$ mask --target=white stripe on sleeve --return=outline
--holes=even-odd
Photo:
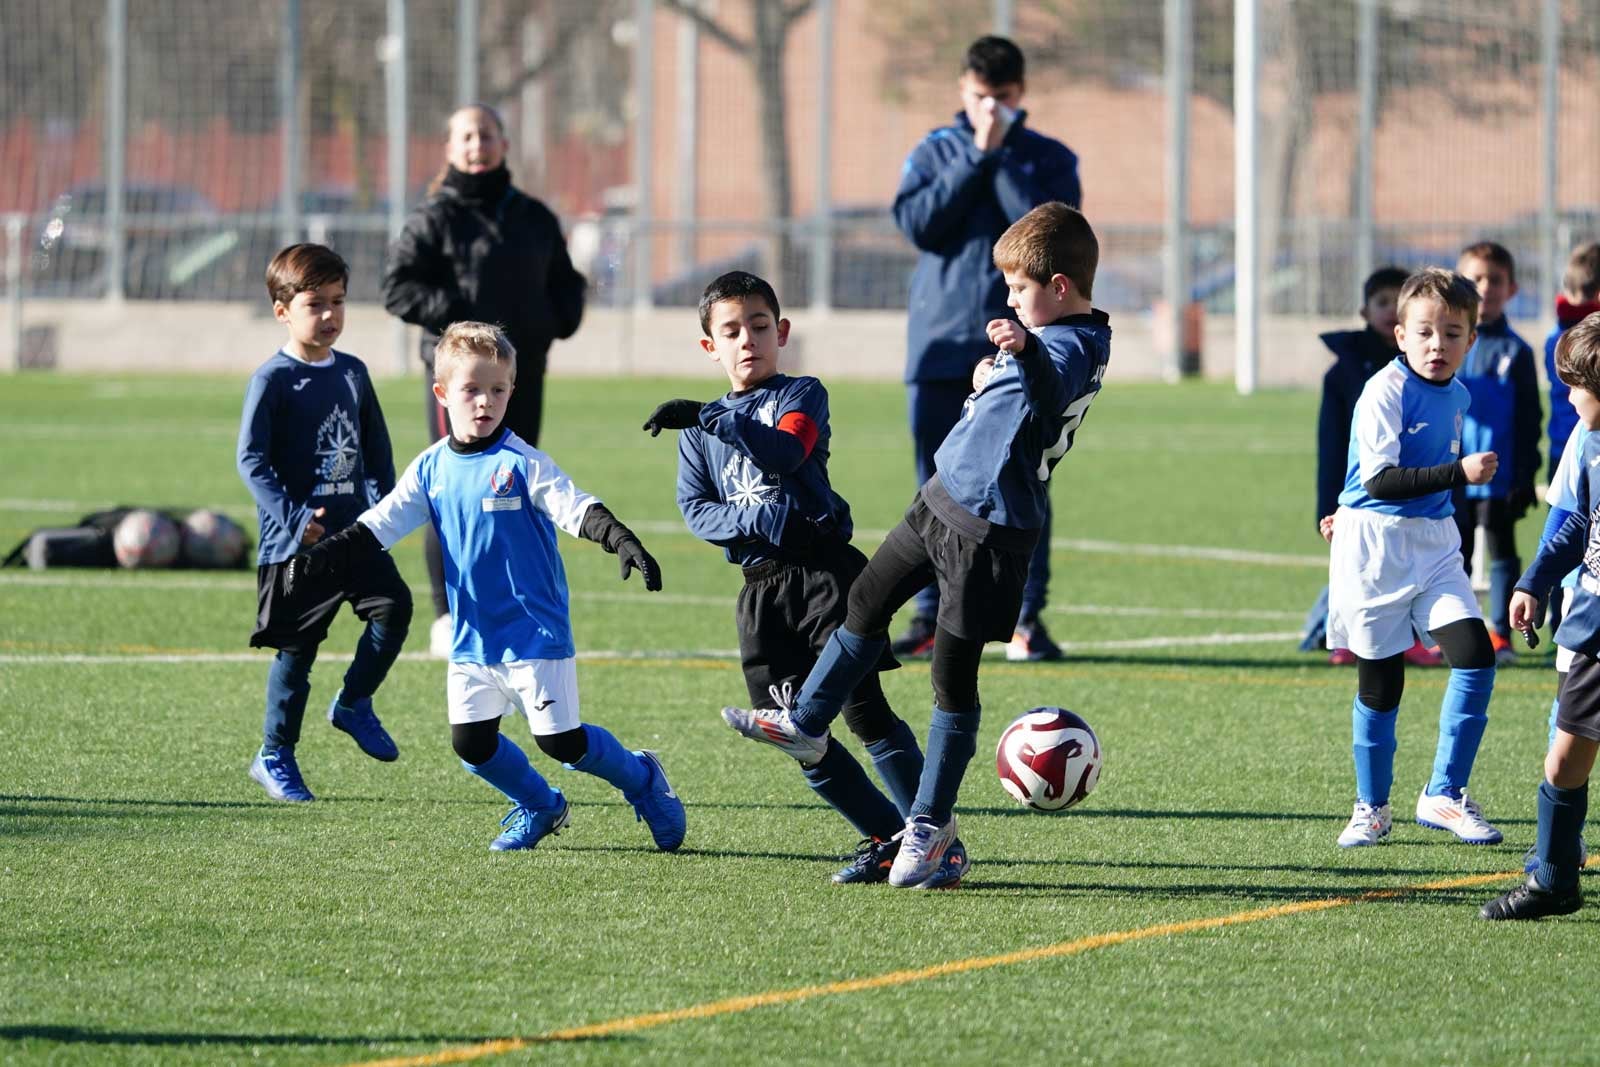
[[[392,491],[358,517],[358,521],[369,528],[386,550],[391,548],[408,534],[430,520],[430,510],[425,488],[418,471],[423,461],[433,450],[429,448],[410,463]]]
[[[555,525],[572,536],[578,536],[584,516],[589,508],[599,502],[598,498],[579,489],[549,456],[517,437],[508,443],[527,459],[526,477],[531,504],[548,516]]]
[[[1404,423],[1402,404],[1404,377],[1389,370],[1381,372],[1370,381],[1357,403],[1353,432],[1359,448],[1359,481],[1364,485],[1385,468],[1400,466],[1401,436]]]

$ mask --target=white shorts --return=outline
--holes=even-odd
[[[491,665],[450,662],[447,673],[448,718],[452,725],[490,720],[514,713],[526,714],[533,735],[539,736],[565,732],[581,725],[580,710],[574,658],[527,660]]]
[[[1462,619],[1483,618],[1462,559],[1459,533],[1453,518],[1434,519],[1394,516],[1369,510],[1341,507],[1336,514],[1330,560],[1327,647],[1346,648],[1362,659],[1383,659],[1403,652],[1414,643],[1413,629],[1424,634]]]

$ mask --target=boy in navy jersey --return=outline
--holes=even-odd
[[[828,751],[828,727],[859,682],[874,669],[882,654],[893,612],[929,581],[938,582],[940,596],[932,663],[934,699],[925,765],[888,882],[897,887],[925,886],[934,878],[957,833],[954,803],[967,765],[975,751],[980,711],[976,679],[984,642],[1010,640],[1021,602],[1029,558],[1045,519],[1047,482],[1100,388],[1109,353],[1110,330],[1106,314],[1092,309],[1090,300],[1099,247],[1091,226],[1077,210],[1055,201],[1033,209],[1006,230],[993,251],[1019,319],[990,320],[986,336],[1000,351],[936,455],[937,473],[924,484],[902,522],[893,529],[850,590],[846,623],[833,632],[792,709],[723,709],[724,720],[746,737],[774,745],[805,763]]]
[[[615,786],[647,825],[658,848],[671,852],[682,844],[685,812],[653,752],[627,750],[606,729],[581,721],[565,573],[556,545],[556,529],[597,542],[620,558],[623,579],[638,568],[651,592],[662,588],[657,563],[598,499],[578,489],[554,461],[501,425],[516,376],[515,351],[498,327],[470,321],[448,326],[435,349],[435,397],[449,415],[450,433],[412,461],[392,491],[347,527],[293,560],[290,585],[336,586],[427,522],[433,524],[440,542],[453,629],[446,693],[453,748],[465,769],[502,792],[513,805],[491,850],[527,850],[568,824],[569,802],[532,767],[524,752],[499,730],[500,718],[509,713],[525,714],[540,751],[570,768],[594,775]]]
[[[1534,350],[1510,327],[1504,307],[1517,292],[1514,258],[1506,248],[1489,240],[1466,247],[1459,256],[1458,271],[1478,288],[1481,306],[1476,342],[1469,351],[1457,376],[1472,396],[1463,431],[1463,450],[1496,453],[1501,463],[1490,482],[1456,489],[1454,504],[1465,564],[1470,567],[1477,527],[1485,529],[1490,579],[1488,606],[1491,639],[1500,662],[1513,662],[1508,607],[1513,586],[1522,568],[1515,541],[1515,525],[1535,502],[1535,480],[1539,469],[1542,415]]]
[[[827,391],[817,379],[780,374],[777,361],[791,328],[769,283],[753,274],[735,270],[716,279],[706,288],[699,305],[703,349],[726,373],[732,391],[710,403],[675,399],[659,406],[643,427],[649,430],[680,429],[677,502],[692,533],[723,548],[729,561],[741,565],[745,583],[735,605],[742,669],[752,701],[787,706],[835,629],[844,622],[847,592],[868,561],[850,542],[852,523],[848,504],[832,489],[828,475],[831,434]],[[843,708],[845,721],[864,746],[895,799],[887,799],[844,745],[831,739],[819,758],[802,764],[805,782],[853,826],[864,839],[853,862],[832,876],[838,885],[885,881],[924,765],[912,730],[893,712],[881,688],[877,672],[899,667],[887,650],[854,689]],[[963,848],[951,847],[934,884],[954,886],[967,866]]]
[[[1488,484],[1499,465],[1494,453],[1461,454],[1462,429],[1471,394],[1455,376],[1475,338],[1478,293],[1464,277],[1436,267],[1413,273],[1400,292],[1396,335],[1403,354],[1368,380],[1355,409],[1345,486],[1331,528],[1328,646],[1348,648],[1357,656],[1358,692],[1352,710],[1357,797],[1351,819],[1337,840],[1341,848],[1378,844],[1390,831],[1396,715],[1404,685],[1404,652],[1413,644],[1413,629],[1431,634],[1452,669],[1442,704],[1433,774],[1417,801],[1416,820],[1421,825],[1450,831],[1467,844],[1493,844],[1502,838],[1465,790],[1484,729],[1495,676],[1495,653],[1460,557],[1460,542],[1453,516],[1452,491],[1464,486]]]
[[[395,761],[399,751],[373,712],[371,699],[403,646],[412,612],[411,593],[390,559],[377,557],[352,574],[344,589],[324,595],[288,596],[282,571],[299,550],[318,541],[325,529],[343,527],[395,485],[394,465],[385,421],[366,368],[358,358],[332,349],[342,330],[348,267],[335,252],[318,244],[297,244],[281,250],[267,267],[266,282],[275,317],[288,328],[289,341],[250,378],[237,445],[237,467],[257,503],[260,529],[258,560],[258,617],[250,645],[278,649],[269,672],[262,743],[249,773],[275,800],[312,801],[295,758],[317,650],[341,604],[348,602],[366,625],[340,690],[327,711],[331,724],[352,736],[363,751],[377,760]]]
[[[1483,906],[1479,915],[1488,920],[1532,919],[1575,912],[1583,903],[1578,874],[1586,859],[1580,835],[1586,815],[1588,779],[1600,747],[1600,580],[1600,474],[1600,434],[1590,433],[1583,443],[1577,473],[1576,508],[1566,514],[1554,535],[1540,547],[1532,564],[1518,582],[1509,607],[1511,625],[1527,633],[1534,625],[1540,603],[1571,568],[1578,567],[1578,584],[1570,607],[1556,634],[1557,643],[1574,654],[1561,686],[1556,730],[1547,754],[1537,800],[1538,817],[1535,862],[1525,884]],[[1594,314],[1564,332],[1555,349],[1556,368],[1581,425],[1588,430],[1600,429],[1600,314]]]

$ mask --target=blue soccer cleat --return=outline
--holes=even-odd
[[[971,868],[963,842],[958,838],[950,844],[933,875],[916,887],[923,889],[952,889],[957,887]]]
[[[363,752],[374,759],[386,762],[397,761],[399,754],[398,747],[384,728],[372,708],[371,697],[363,698],[348,705],[342,702],[342,691],[329,706],[327,718],[331,725],[351,736]]]
[[[314,797],[304,782],[296,762],[293,747],[263,748],[258,751],[249,768],[250,777],[260,784],[272,798],[281,801],[303,803],[313,801]]]
[[[897,835],[886,840],[875,838],[864,839],[858,846],[855,855],[848,865],[833,874],[831,879],[834,884],[842,885],[882,883],[887,880],[895,857],[899,849],[899,839]]]
[[[489,846],[492,851],[511,851],[532,849],[547,836],[555,835],[569,823],[571,806],[559,790],[551,790],[559,802],[558,806],[546,809],[532,809],[519,804],[506,815],[501,824],[505,829]]]
[[[656,847],[663,851],[673,851],[680,847],[686,832],[686,815],[684,806],[673,790],[655,753],[647,749],[632,753],[645,763],[649,776],[643,789],[638,794],[625,794],[625,798],[634,808],[638,820],[645,821],[649,828]]]

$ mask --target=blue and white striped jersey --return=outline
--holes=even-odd
[[[849,506],[830,486],[828,468],[830,434],[828,392],[815,377],[775,375],[741,394],[729,394],[703,407],[699,426],[680,433],[677,501],[689,529],[698,537],[723,547],[729,561],[749,567],[774,557],[787,523],[801,517],[830,528],[847,540],[853,530]]]
[[[307,363],[281,350],[256,369],[247,387],[236,450],[236,466],[257,504],[260,529],[258,564],[267,565],[285,562],[301,549],[300,538],[317,507],[327,511],[318,521],[328,532],[342,529],[395,485],[394,463],[386,424],[365,364],[356,357],[337,351],[323,363]]]
[[[1368,494],[1364,484],[1386,468],[1427,468],[1460,460],[1463,424],[1472,394],[1456,379],[1437,384],[1421,377],[1407,363],[1403,354],[1373,375],[1360,395],[1353,418],[1345,486],[1338,499],[1339,505],[1407,517],[1443,518],[1453,515],[1452,493],[1448,489],[1409,499],[1379,501]]]
[[[452,662],[494,664],[531,659],[563,659],[574,655],[566,578],[554,535],[557,528],[576,536],[595,497],[581,491],[549,457],[504,428],[498,439],[479,451],[456,451],[447,436],[423,452],[406,468],[394,490],[358,518],[387,550],[425,522],[433,522],[439,538],[453,626]]]
[[[995,525],[1028,530],[1041,528],[1047,508],[1047,482],[1056,463],[1071,447],[1077,430],[1099,390],[1108,363],[1111,331],[1106,313],[1097,310],[1088,314],[1074,315],[1029,331],[1043,355],[1021,360],[1004,353],[997,355],[992,373],[982,388],[966,398],[961,417],[935,454],[936,476],[950,498],[968,513]]]

